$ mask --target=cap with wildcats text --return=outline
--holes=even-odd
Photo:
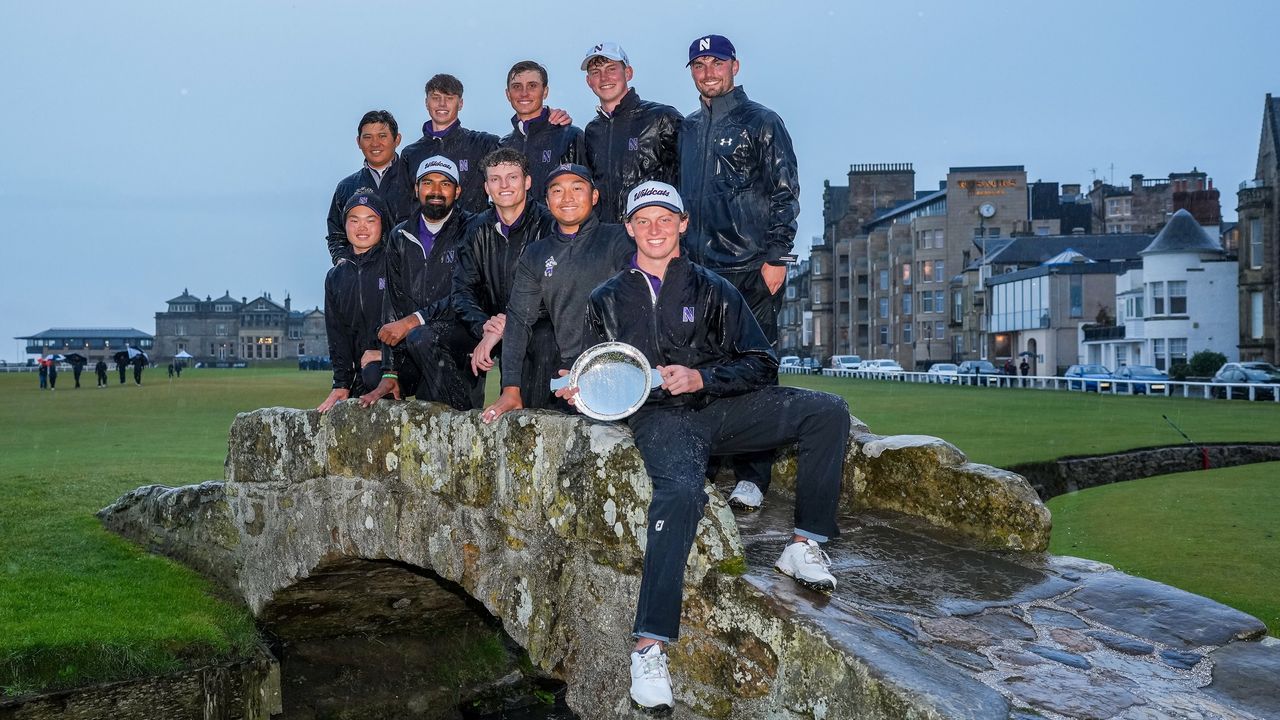
[[[630,66],[629,58],[621,46],[615,42],[604,42],[592,46],[586,53],[580,67],[581,70],[587,70],[588,65],[593,58],[597,57],[601,57],[620,62],[625,66]]]
[[[668,184],[657,181],[648,181],[637,186],[628,193],[625,217],[629,218],[637,211],[645,207],[656,205],[667,209],[675,213],[683,215],[685,211],[682,200],[676,188]]]
[[[695,59],[705,56],[709,56],[728,61],[736,60],[736,51],[734,46],[728,38],[720,35],[707,35],[694,40],[689,47],[689,59],[687,65],[691,64]]]
[[[450,179],[454,184],[458,184],[460,175],[457,165],[450,159],[440,155],[436,155],[425,159],[418,167],[416,175],[417,180],[430,173],[439,173]]]

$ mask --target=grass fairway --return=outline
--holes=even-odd
[[[1241,441],[1280,442],[1280,404],[1269,402],[1223,401],[1184,398],[1112,396],[1089,393],[902,383],[889,381],[783,375],[784,382],[840,394],[847,399],[851,412],[878,434],[922,434],[939,436],[960,447],[973,461],[1000,466],[1073,455],[1101,454],[1140,447],[1180,444],[1183,439],[1160,417],[1165,414],[1197,442]]]
[[[0,686],[7,695],[160,671],[243,647],[254,639],[253,623],[244,609],[214,599],[206,582],[181,566],[150,554],[105,532],[93,514],[128,490],[147,484],[183,485],[221,477],[228,429],[236,413],[266,406],[315,407],[327,394],[330,378],[322,372],[302,373],[286,365],[275,368],[189,371],[174,383],[152,368],[141,386],[112,384],[108,390],[94,389],[92,373],[84,374],[85,388],[74,390],[70,373],[61,373],[58,392],[40,391],[35,374],[0,374],[0,531]],[[1164,412],[1197,440],[1280,440],[1280,407],[1276,404],[1120,397],[788,376],[784,380],[843,394],[856,414],[880,434],[917,433],[937,435],[955,443],[976,461],[998,465],[1181,441],[1159,416]],[[1206,580],[1235,585],[1239,579],[1212,569],[1250,547],[1197,529],[1190,518],[1178,531],[1208,537],[1198,546]],[[1276,494],[1256,493],[1252,512],[1209,517],[1271,528]],[[1103,559],[1093,548],[1055,547],[1065,552]],[[1220,591],[1188,584],[1187,588],[1236,604]],[[1072,509],[1059,509],[1058,528],[1070,527]],[[1272,572],[1270,597],[1280,596],[1280,583]],[[496,379],[490,376],[489,397],[496,395]],[[1276,623],[1274,605],[1265,620]]]
[[[282,369],[189,371],[172,383],[154,368],[144,375],[144,386],[120,385],[113,371],[109,390],[96,390],[92,373],[85,373],[78,391],[69,372],[60,374],[58,391],[39,391],[35,374],[0,374],[0,506],[0,686],[6,694],[159,671],[245,647],[256,635],[246,610],[211,598],[207,582],[182,566],[147,553],[104,531],[93,514],[133,487],[156,483],[178,485],[221,478],[228,429],[236,413],[266,405],[315,406],[328,386],[325,374]]]
[[[1265,622],[1273,636],[1280,628],[1280,532],[1275,521],[1280,512],[1280,462],[1153,477],[1100,487],[1056,497],[1047,503],[1055,516],[1050,552],[1085,557],[1109,563],[1126,572],[1157,580],[1209,597],[1253,615]]]

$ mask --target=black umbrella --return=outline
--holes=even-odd
[[[125,350],[120,350],[113,354],[112,358],[117,365],[125,365],[129,363],[129,353]]]
[[[69,363],[74,365],[77,364],[87,364],[87,358],[78,353],[69,353],[64,356],[64,360]]]

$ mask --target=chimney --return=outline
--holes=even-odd
[[[242,303],[243,305],[247,305],[247,296],[242,296]]]
[[[284,307],[287,313],[291,311],[291,296],[287,294],[284,303]]]
[[[1142,186],[1144,178],[1144,174],[1133,174],[1131,177],[1131,190],[1135,192],[1139,191]]]
[[[1078,184],[1063,184],[1061,191],[1062,195],[1067,196],[1079,196],[1082,187]]]

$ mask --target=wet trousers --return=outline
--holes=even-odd
[[[772,347],[776,352],[778,337],[778,318],[785,292],[785,284],[771,295],[758,269],[743,272],[721,273],[723,277],[736,287],[746,301]],[[773,449],[758,453],[744,453],[732,458],[735,481],[747,481],[756,485],[762,494],[767,492],[770,485],[774,454]],[[719,470],[719,459],[713,459],[709,465],[708,476],[712,481]]]
[[[455,319],[432,320],[412,330],[405,339],[405,350],[409,359],[415,366],[418,381],[416,395],[417,399],[444,403],[459,411],[466,411],[482,407],[484,398],[484,376],[473,376],[470,367],[470,355],[476,343],[464,325]]]
[[[634,630],[636,636],[668,641],[678,637],[684,571],[697,527],[707,502],[704,475],[710,455],[769,451],[798,442],[795,533],[821,542],[836,534],[836,513],[850,423],[848,405],[838,396],[799,388],[772,386],[737,396],[714,399],[703,408],[646,406],[627,419],[654,489],[648,513],[647,543]]]

